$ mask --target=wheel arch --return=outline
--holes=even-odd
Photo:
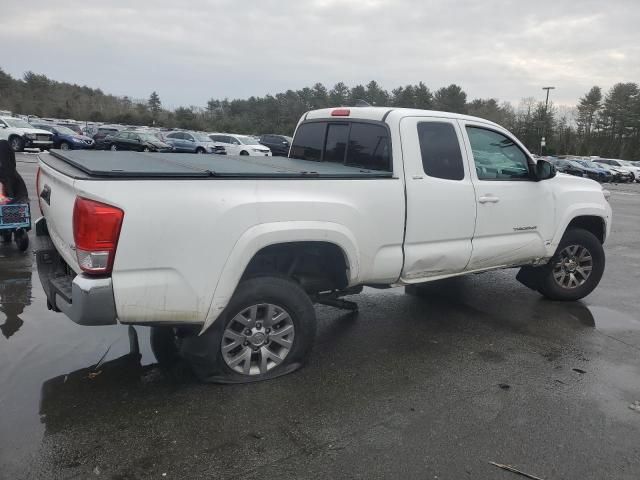
[[[211,304],[202,331],[206,330],[224,310],[241,280],[254,273],[252,266],[256,265],[261,255],[276,249],[290,249],[297,250],[311,247],[319,248],[321,252],[332,252],[333,258],[340,258],[343,262],[345,273],[345,283],[350,285],[356,283],[359,273],[359,253],[354,235],[345,227],[339,224],[327,222],[278,222],[257,225],[248,229],[236,242],[219,276]],[[340,257],[335,256],[339,251]]]
[[[572,228],[580,228],[590,232],[603,244],[606,238],[606,223],[603,217],[592,215],[582,215],[573,218],[566,227],[565,231]]]

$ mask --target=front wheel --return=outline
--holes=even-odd
[[[199,147],[199,148],[196,149],[195,153],[198,154],[206,154],[205,149]]]
[[[567,300],[572,301],[580,299],[590,294],[598,285],[604,272],[605,264],[605,255],[602,245],[595,235],[584,229],[575,228],[567,231],[562,239],[554,256],[544,270],[538,290],[546,297],[553,300]]]
[[[249,152],[243,150],[243,151],[240,152],[240,155],[243,156],[248,156],[249,154]]]
[[[60,149],[63,150],[69,150],[71,149],[71,145],[70,144],[66,142],[62,142],[60,145]]]
[[[310,351],[315,337],[316,326],[315,313],[311,300],[304,290],[294,281],[286,278],[265,276],[246,280],[239,285],[228,306],[212,327],[200,336],[191,336],[184,339],[182,353],[190,363],[195,373],[201,380],[222,383],[244,383],[270,379],[295,371],[302,366]]]
[[[116,145],[117,144],[112,144],[109,149],[112,151],[117,151],[118,149]]]

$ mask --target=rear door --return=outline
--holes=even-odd
[[[459,121],[465,137],[465,143],[474,166],[472,173],[477,202],[477,215],[473,243],[473,253],[467,269],[472,270],[529,263],[546,255],[545,244],[552,239],[555,219],[554,202],[550,182],[536,181],[530,173],[533,163],[525,149],[508,133],[482,123],[469,121]]]
[[[427,278],[454,274],[463,272],[472,254],[472,241],[476,218],[476,204],[474,188],[462,143],[463,137],[456,120],[432,117],[404,117],[400,123],[406,184],[407,206],[405,245],[405,261],[401,279],[406,283],[418,282]]]

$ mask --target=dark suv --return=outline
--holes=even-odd
[[[122,150],[128,150],[144,152],[171,152],[174,150],[171,145],[158,139],[156,136],[149,132],[127,131],[120,131],[114,135],[107,137],[104,141],[108,149],[113,151]]]
[[[259,139],[259,143],[271,149],[273,156],[288,156],[292,138],[287,136],[274,134],[264,134]]]

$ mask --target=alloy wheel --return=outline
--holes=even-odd
[[[233,317],[224,330],[222,338],[221,347],[223,358],[228,367],[238,373],[246,375],[257,375],[264,374],[281,364],[286,358],[292,349],[295,333],[295,327],[291,316],[283,307],[272,304],[256,304],[245,309]]]
[[[566,289],[572,289],[582,286],[588,279],[591,274],[593,267],[593,259],[591,254],[588,249],[580,245],[571,245],[564,248],[560,253],[556,262],[553,267],[553,275],[554,279],[559,286]]]

